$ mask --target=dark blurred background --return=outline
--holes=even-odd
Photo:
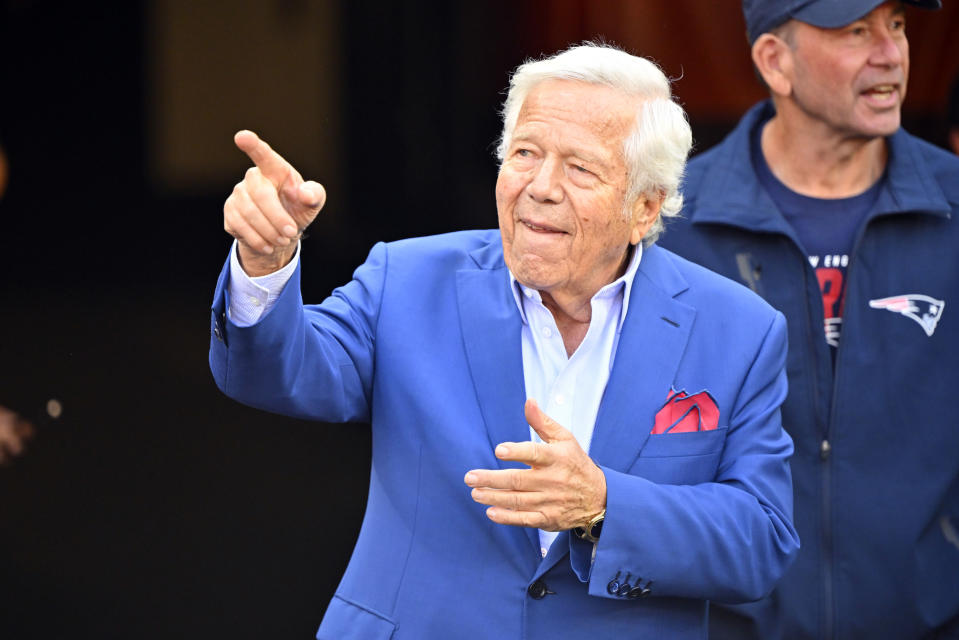
[[[246,0],[201,3],[167,0],[91,3],[0,0],[0,142],[9,161],[9,184],[0,209],[0,402],[36,419],[50,397],[63,402],[63,417],[40,423],[27,454],[0,470],[0,638],[312,638],[347,560],[362,517],[369,474],[369,432],[363,425],[328,426],[269,415],[229,401],[215,388],[206,361],[211,293],[231,240],[222,231],[222,202],[249,163],[231,144],[236,129],[254,128],[306,175],[326,183],[330,200],[304,247],[304,296],[315,301],[346,280],[374,241],[495,225],[493,149],[508,71],[526,59],[587,39],[602,38],[660,62],[690,115],[698,152],[714,144],[763,92],[752,74],[738,2],[689,0],[559,0],[389,3],[370,0]],[[947,0],[940,13],[909,12],[912,71],[905,123],[914,132],[943,145],[946,91],[959,66],[959,6]]]

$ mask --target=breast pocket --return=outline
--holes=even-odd
[[[715,479],[728,428],[722,427],[713,430],[693,432],[656,434],[649,437],[634,465],[629,470],[630,474],[640,476],[659,484],[685,484],[690,485],[710,482]]]

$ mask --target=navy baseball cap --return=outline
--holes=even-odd
[[[820,28],[839,28],[863,17],[886,0],[743,0],[742,7],[747,27],[747,33],[750,43],[754,43],[758,37],[792,18]],[[930,9],[941,9],[941,0],[903,0],[904,4]]]

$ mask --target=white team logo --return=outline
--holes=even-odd
[[[928,336],[932,336],[941,317],[945,304],[943,300],[938,300],[928,296],[919,294],[907,294],[878,299],[868,301],[871,308],[882,309],[901,314],[914,320],[920,325]]]

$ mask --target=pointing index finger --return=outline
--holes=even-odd
[[[243,130],[235,133],[234,140],[236,146],[248,156],[260,170],[263,175],[275,186],[279,187],[286,179],[292,168],[288,162],[253,132],[248,130]]]

